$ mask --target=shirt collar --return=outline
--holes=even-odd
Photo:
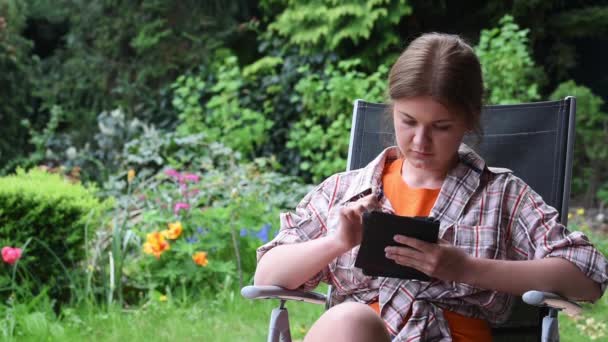
[[[446,228],[454,223],[460,215],[466,204],[479,185],[482,172],[486,167],[485,161],[465,143],[460,145],[458,152],[459,156],[459,163],[448,173],[440,191],[438,198],[431,212],[431,216],[440,220],[442,229]],[[344,195],[342,203],[348,202],[369,193],[373,189],[382,189],[382,174],[387,161],[393,160],[399,158],[398,149],[395,145],[385,149],[373,160],[358,172]],[[465,204],[456,206],[452,205],[452,200],[458,196],[459,202]]]

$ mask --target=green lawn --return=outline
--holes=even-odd
[[[204,300],[185,305],[172,304],[171,301],[155,303],[138,310],[103,310],[93,307],[67,310],[58,318],[48,312],[15,312],[17,337],[7,338],[0,330],[0,340],[15,341],[80,341],[84,340],[97,341],[232,341],[265,341],[268,327],[269,314],[279,303],[275,300],[263,300],[253,301],[242,298],[238,293],[232,293],[221,299]],[[299,340],[324,309],[322,305],[314,305],[298,302],[290,302],[287,306],[289,310],[293,337]]]
[[[94,307],[66,310],[58,319],[47,312],[15,312],[19,335],[13,338],[3,339],[9,341],[139,341],[265,341],[269,315],[272,309],[279,303],[275,300],[263,300],[253,301],[242,298],[238,293],[232,293],[220,298],[205,300],[185,305],[175,304],[170,301],[153,303],[138,310],[104,310]],[[602,298],[597,304],[585,312],[584,317],[576,322],[562,315],[560,319],[562,340],[567,341],[589,341],[593,336],[597,336],[599,341],[606,340],[606,327],[600,328],[608,314],[608,299]],[[323,306],[296,302],[288,302],[293,339],[301,339],[308,328],[323,311]],[[586,322],[588,318],[594,318],[594,322]]]
[[[571,318],[564,315],[560,315],[560,334],[563,341],[587,341],[591,340],[604,341],[608,341],[608,295],[604,295],[598,302],[593,305],[585,304],[583,314],[577,318]]]

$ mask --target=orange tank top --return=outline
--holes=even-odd
[[[385,195],[391,204],[397,215],[408,216],[428,216],[439,194],[440,189],[410,188],[402,178],[401,171],[403,163],[403,159],[398,159],[386,165],[382,176],[383,190]],[[492,341],[491,329],[488,323],[484,320],[467,317],[448,310],[443,310],[444,315],[448,323],[452,336],[454,342]],[[380,310],[378,302],[374,302],[369,305],[379,314]]]

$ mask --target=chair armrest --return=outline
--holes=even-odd
[[[303,301],[308,303],[324,305],[327,297],[319,293],[296,290],[291,290],[278,286],[246,286],[241,289],[242,296],[249,299],[270,299],[293,300]]]
[[[569,315],[574,316],[580,314],[583,308],[577,303],[554,293],[538,291],[529,291],[524,293],[522,297],[524,302],[531,305],[540,306],[545,306],[556,309],[562,310]]]

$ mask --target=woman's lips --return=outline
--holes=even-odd
[[[415,156],[420,157],[428,157],[432,156],[432,153],[425,152],[421,152],[412,150],[411,151]]]

